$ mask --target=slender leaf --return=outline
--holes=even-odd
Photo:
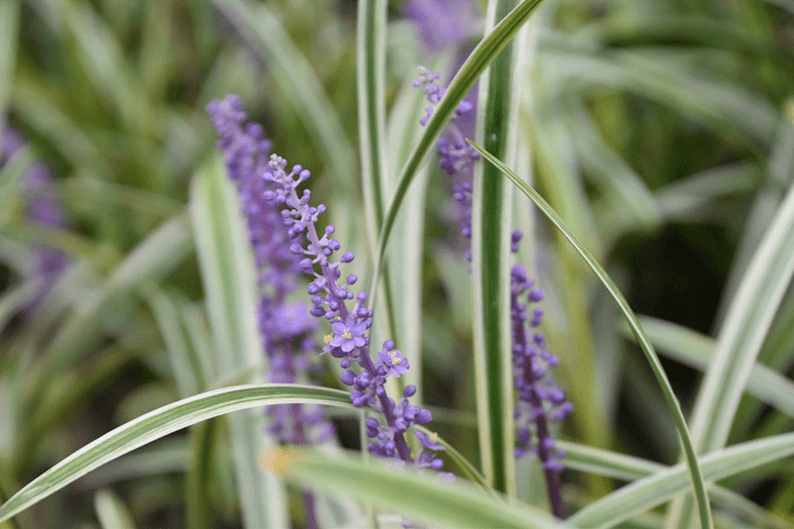
[[[667,357],[699,370],[706,371],[713,360],[717,342],[712,338],[674,323],[647,316],[638,316],[643,328],[651,341],[663,355]],[[751,369],[747,381],[746,392],[790,417],[794,418],[794,382],[777,372],[757,362]]]
[[[181,474],[188,470],[188,461],[190,454],[184,438],[174,438],[157,442],[150,446],[128,454],[102,466],[81,479],[76,486],[83,490],[91,490],[127,480],[148,476],[154,476],[169,473]],[[207,424],[209,420],[198,425]]]
[[[33,382],[30,386],[37,393],[37,388],[46,387],[50,380],[67,366],[81,359],[100,338],[103,330],[103,320],[108,311],[120,305],[142,283],[149,280],[156,281],[166,275],[184,260],[193,249],[186,215],[180,215],[164,223],[133,250],[116,268],[100,289],[98,295],[82,300],[80,305],[60,327],[57,333],[39,360],[31,378]],[[33,394],[30,406],[36,410],[39,396]]]
[[[569,139],[574,133],[563,119],[565,108],[558,92],[543,73],[542,65],[536,65],[529,105],[524,110],[522,117],[529,124],[538,168],[538,182],[548,193],[549,200],[566,220],[569,230],[587,242],[588,248],[597,255],[603,255],[602,244],[595,229],[596,221],[588,200],[574,145]],[[595,351],[587,291],[589,280],[587,272],[565,238],[557,232],[555,243],[561,268],[559,290],[567,328],[556,349],[568,374],[568,389],[572,402],[576,402],[577,412],[569,418],[594,446],[607,447],[609,442],[606,415],[598,399],[598,388],[603,382],[596,377],[596,360],[590,352]],[[600,496],[607,493],[610,488],[604,481],[586,477],[592,495]]]
[[[769,102],[734,85],[714,82],[702,76],[691,75],[682,71],[681,66],[659,56],[650,57],[635,51],[620,51],[596,55],[591,49],[569,50],[556,49],[552,41],[541,47],[546,68],[560,76],[578,81],[567,85],[567,89],[580,95],[607,87],[626,91],[651,99],[698,119],[718,133],[734,138],[738,136],[755,148],[768,146],[773,140],[777,123],[777,113]]]
[[[20,184],[33,163],[34,159],[32,151],[29,146],[24,146],[15,153],[13,157],[6,161],[0,169],[0,210],[7,210],[11,199],[19,194]],[[0,217],[0,222],[9,220]]]
[[[12,87],[14,80],[14,72],[16,64],[17,44],[20,20],[19,14],[20,6],[19,0],[0,0],[0,127],[5,127],[7,110],[11,97]]]
[[[459,452],[450,444],[445,440],[439,437],[437,443],[445,448],[444,453],[453,461],[469,480],[481,486],[484,492],[491,494],[495,491],[489,487],[486,478],[477,470],[475,466],[471,463]],[[422,431],[428,436],[434,434],[429,429],[417,425],[416,428]],[[435,416],[434,420],[438,420]]]
[[[178,304],[172,299],[174,295],[169,295],[153,288],[149,294],[149,304],[163,336],[176,381],[179,388],[181,397],[188,397],[208,388],[208,380],[214,377],[212,373],[205,372],[205,367],[193,347],[188,335],[189,331],[185,329],[180,317]]]
[[[36,503],[96,468],[152,441],[196,423],[231,412],[268,405],[297,403],[318,404],[352,408],[349,394],[343,391],[313,386],[303,386],[292,384],[264,384],[231,387],[207,392],[181,400],[148,413],[113,430],[82,448],[39,476],[0,506],[0,523]]]
[[[386,172],[385,110],[386,96],[384,88],[385,61],[386,19],[387,4],[386,0],[359,0],[357,14],[357,80],[359,139],[363,188],[371,242],[374,247],[384,216]]]
[[[519,188],[565,236],[590,267],[611,295],[631,327],[632,331],[648,361],[665,398],[666,403],[674,419],[686,457],[687,468],[696,496],[701,523],[704,529],[712,527],[711,515],[702,474],[682,411],[658,357],[651,343],[645,334],[636,316],[619,290],[607,273],[575,235],[569,231],[560,217],[538,193],[500,161],[477,145],[469,141],[489,162],[493,164]]]
[[[588,505],[569,518],[570,522],[580,527],[597,528],[612,527],[644,511],[663,504],[688,489],[688,471],[684,462],[673,466],[636,481]],[[794,434],[788,433],[736,445],[701,456],[699,465],[702,469],[704,478],[710,481],[716,481],[787,457],[794,454]]]
[[[370,248],[374,248],[383,221],[387,187],[389,181],[385,132],[386,96],[384,87],[385,67],[387,4],[386,0],[359,0],[357,16],[357,79],[360,158],[363,176],[362,180]],[[392,293],[394,282],[390,279],[391,271],[386,265],[383,271],[383,284],[385,295],[380,298],[382,318],[377,323],[387,337],[396,338],[396,322],[395,305]],[[405,381],[399,380],[396,385],[401,386]]]
[[[142,85],[127,62],[120,44],[111,30],[97,14],[86,4],[68,2],[54,11],[62,17],[61,22],[75,45],[74,57],[79,61],[98,92],[108,101],[126,127],[137,134],[155,134],[158,126],[156,119],[158,115],[154,110]]]
[[[319,451],[311,452],[294,448],[272,450],[265,458],[266,467],[288,480],[310,487],[351,496],[362,501],[370,502],[384,509],[396,511],[410,519],[442,527],[471,528],[497,527],[502,528],[543,528],[570,527],[562,522],[556,522],[549,514],[526,505],[507,502],[502,499],[482,493],[481,489],[464,482],[448,483],[434,478],[433,474],[404,471],[400,472],[376,462],[365,462],[354,456],[339,454],[330,455]]]
[[[751,371],[776,312],[794,273],[794,238],[790,236],[794,231],[794,183],[776,213],[747,268],[731,303],[717,338],[717,348],[695,402],[692,418],[692,432],[696,450],[700,453],[712,451],[724,446]],[[689,518],[691,509],[688,499],[673,505],[669,520],[683,521]]]
[[[41,290],[45,283],[40,279],[32,279],[25,282],[6,289],[0,296],[0,331],[1,333],[10,320],[20,311],[32,301]]]
[[[102,529],[135,529],[135,525],[133,521],[132,517],[124,503],[114,493],[107,489],[102,489],[96,493],[94,500],[94,504]]]
[[[512,189],[491,165],[480,163],[475,165],[472,198],[472,286],[474,304],[473,323],[475,380],[481,457],[484,473],[492,487],[509,495],[515,495],[514,421],[513,412],[512,331],[510,325],[510,296],[511,212]],[[517,118],[519,94],[521,47],[512,43],[506,44],[490,64],[480,80],[478,91],[477,137],[500,157],[514,161],[516,149]],[[486,18],[486,34],[517,5],[516,0],[493,0],[488,3]]]
[[[256,284],[253,267],[253,258],[235,189],[228,178],[220,155],[216,155],[210,164],[199,171],[193,181],[191,192],[191,208],[207,308],[215,346],[215,361],[218,367],[218,376],[223,378],[260,365],[263,357],[256,324]],[[260,451],[270,446],[274,441],[264,435],[264,416],[252,410],[231,417],[230,434],[244,523],[249,529],[284,526],[288,523],[285,492],[278,482],[256,470],[250,463]],[[246,377],[251,380],[261,381],[261,370]]]
[[[702,222],[710,220],[713,211],[712,204],[721,197],[747,193],[755,189],[760,179],[760,171],[754,164],[746,163],[738,163],[720,167],[697,173],[654,190],[656,200],[664,218],[669,222]]]
[[[394,307],[395,331],[401,351],[416,367],[423,364],[422,332],[425,321],[422,308],[422,272],[424,261],[425,204],[430,171],[430,163],[425,163],[417,171],[417,181],[406,194],[406,200],[397,217],[392,245],[388,248],[387,259],[392,263],[400,263],[387,271],[391,282],[390,299]],[[389,159],[385,189],[388,196],[393,192],[400,169],[410,154],[410,149],[417,141],[422,131],[418,118],[426,105],[425,95],[413,85],[412,80],[405,80],[396,98],[389,117],[387,133]],[[406,385],[413,385],[418,388],[414,398],[417,403],[423,402],[422,389],[422,369],[412,369],[403,376]],[[433,67],[431,71],[440,71],[438,67]],[[443,61],[438,61],[435,66],[439,66]]]

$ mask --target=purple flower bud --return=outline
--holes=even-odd
[[[344,371],[341,377],[342,382],[346,385],[350,386],[354,384],[356,377],[354,372],[350,370],[345,370],[347,371]]]
[[[420,408],[416,415],[415,419],[415,423],[421,425],[429,424],[432,420],[432,416],[430,412],[426,409]]]

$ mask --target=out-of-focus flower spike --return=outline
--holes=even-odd
[[[241,199],[241,211],[245,218],[253,251],[261,293],[257,317],[264,350],[269,357],[270,367],[266,381],[276,383],[308,383],[310,374],[321,370],[322,366],[316,359],[314,353],[318,346],[312,337],[318,328],[305,303],[289,301],[288,297],[298,286],[301,276],[302,254],[294,252],[279,210],[267,197],[280,191],[262,176],[269,167],[270,141],[264,138],[261,126],[254,123],[244,123],[247,117],[242,102],[238,96],[231,94],[220,100],[214,100],[207,107],[219,136],[217,146],[224,152],[228,175],[235,184]],[[333,425],[325,418],[322,408],[294,404],[267,407],[267,413],[270,420],[266,429],[281,442],[289,444],[320,444],[333,435]]]

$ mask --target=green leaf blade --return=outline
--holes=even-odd
[[[317,387],[288,384],[264,384],[230,387],[203,393],[168,405],[146,414],[115,429],[82,448],[46,471],[14,495],[0,507],[0,522],[8,519],[98,467],[148,443],[193,424],[228,413],[267,405],[305,403],[352,408],[349,394],[343,391]]]

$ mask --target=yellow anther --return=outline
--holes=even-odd
[[[324,338],[325,343],[329,343],[333,338],[332,335],[328,334],[330,335],[325,335]]]
[[[344,333],[342,337],[345,339],[350,339],[352,338],[352,334],[351,334],[349,329],[346,328]]]
[[[392,352],[391,354],[390,352],[390,356],[392,364],[398,365],[401,363],[402,359],[403,358],[398,357],[395,352]]]

